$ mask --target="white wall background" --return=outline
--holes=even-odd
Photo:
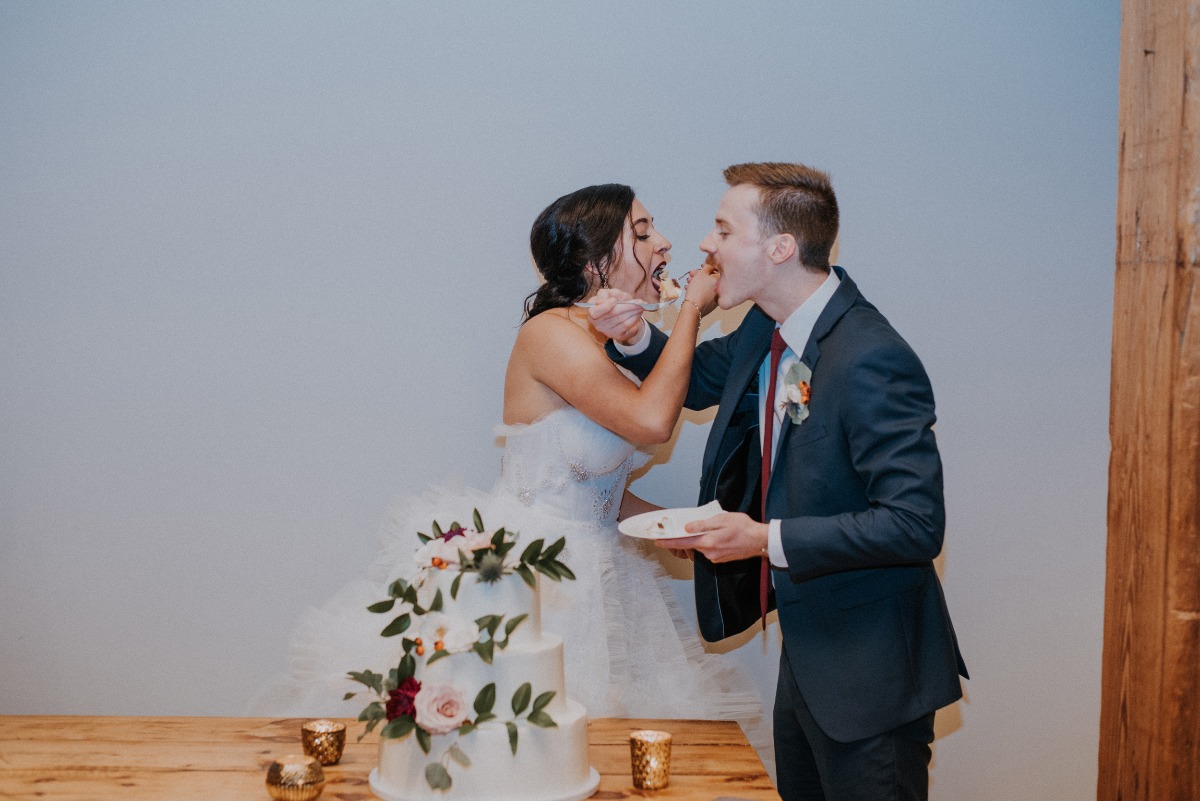
[[[1096,770],[1114,229],[1118,0],[692,3],[40,3],[0,1],[0,713],[238,714],[261,681],[284,666],[286,635],[301,609],[365,570],[389,504],[407,488],[452,478],[489,487],[499,464],[490,429],[500,418],[500,384],[525,295],[536,286],[526,247],[530,222],[553,197],[591,182],[631,182],[688,265],[717,205],[724,165],[745,160],[800,160],[831,171],[844,213],[839,261],[922,355],[937,392],[950,519],[942,574],[972,678],[966,700],[939,717],[933,799],[1093,798]],[[636,490],[668,506],[692,503],[707,416],[692,414]],[[734,651],[772,695],[775,645],[757,639]]]

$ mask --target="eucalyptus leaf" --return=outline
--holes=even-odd
[[[531,712],[527,719],[532,724],[544,728],[557,727],[556,722],[546,713],[542,711]]]
[[[507,731],[510,746],[513,754],[517,754],[518,742],[518,729],[514,722],[509,721],[505,723]]]
[[[461,583],[462,579],[465,574],[463,572],[459,572],[452,583],[450,590],[450,592],[452,599],[456,599]]]
[[[434,762],[427,765],[425,772],[426,781],[432,790],[449,790],[452,785],[452,780],[446,768],[439,762]]]
[[[415,726],[416,738],[420,747],[425,754],[429,754],[431,747],[431,736],[427,730]]]
[[[416,660],[412,653],[408,653],[403,658],[399,664],[398,669],[398,675],[401,681],[414,676],[416,667]]]
[[[531,589],[536,589],[536,578],[530,568],[525,564],[520,564],[515,567],[515,571],[525,582]]]
[[[494,706],[496,698],[496,684],[493,682],[484,686],[477,695],[473,705],[474,710],[480,714],[490,713]]]
[[[395,603],[395,598],[390,599],[373,604],[367,607],[367,611],[374,613],[385,613],[391,611]]]
[[[459,764],[468,769],[471,765],[471,761],[465,752],[455,743],[448,750],[449,756]]]
[[[422,730],[417,729],[414,719],[409,716],[405,715],[393,719],[380,731],[380,737],[386,739],[398,739],[406,736],[415,730],[418,732],[418,738]]]
[[[538,696],[533,703],[532,712],[538,712],[545,708],[552,700],[556,696],[556,691],[547,691]]]
[[[528,617],[528,613],[523,613],[510,619],[505,625],[505,630],[506,638],[511,635],[514,630]]]
[[[387,626],[381,632],[381,636],[386,637],[392,637],[405,631],[411,626],[411,616],[406,613],[397,617]]]
[[[473,521],[474,527],[477,532],[484,532],[484,525],[478,509],[473,509]]]
[[[551,560],[555,558],[564,550],[566,543],[565,537],[561,537],[542,552],[541,559],[544,560]]]
[[[438,612],[442,610],[444,602],[441,589],[437,589],[435,596],[429,609],[430,612]]]
[[[530,543],[522,553],[520,559],[520,563],[531,563],[537,560],[540,554],[544,541],[543,539],[537,539]]]
[[[515,692],[512,699],[512,708],[515,715],[521,715],[529,705],[531,697],[532,691],[531,683],[525,681]]]

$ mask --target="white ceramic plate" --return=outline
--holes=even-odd
[[[618,529],[623,534],[637,538],[656,540],[693,536],[683,529],[686,524],[693,521],[706,519],[723,511],[718,502],[714,500],[700,507],[665,509],[640,514],[618,522]]]

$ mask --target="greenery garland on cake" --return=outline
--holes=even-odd
[[[488,614],[466,624],[443,614],[444,599],[439,588],[426,607],[421,605],[422,591],[439,570],[458,570],[449,590],[455,600],[465,577],[472,573],[477,583],[493,583],[516,572],[529,587],[536,588],[535,570],[553,580],[575,579],[573,572],[557,558],[566,545],[564,537],[545,547],[543,538],[532,541],[515,559],[511,556],[519,535],[502,527],[488,533],[477,509],[473,511],[473,529],[454,522],[445,530],[434,520],[432,536],[417,532],[421,543],[415,554],[417,574],[411,583],[399,577],[388,587],[389,598],[369,606],[368,611],[379,614],[398,612],[380,633],[384,637],[402,636],[402,658],[386,675],[369,670],[349,672],[350,678],[371,690],[375,696],[358,717],[367,724],[359,741],[386,719],[379,736],[393,740],[413,735],[425,755],[430,753],[433,735],[456,733],[455,739],[440,759],[426,765],[425,778],[432,790],[450,789],[449,759],[466,768],[472,763],[458,741],[483,723],[497,719],[495,683],[484,685],[471,704],[472,718],[462,691],[451,682],[434,686],[415,679],[418,657],[428,665],[453,653],[473,652],[490,665],[496,649],[504,650],[513,632],[528,616],[523,613],[506,620],[504,615]],[[531,682],[520,685],[511,699],[512,716],[504,721],[513,755],[517,753],[519,735],[518,720],[544,728],[558,725],[544,710],[557,694],[549,690],[534,697]],[[344,700],[356,696],[354,692],[345,694]]]

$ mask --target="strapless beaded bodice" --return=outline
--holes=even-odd
[[[644,465],[651,456],[623,438],[596,423],[573,407],[563,407],[530,424],[497,426],[495,433],[505,441],[497,492],[514,498],[521,504],[544,513],[586,524],[615,525],[623,491],[630,472]]]

